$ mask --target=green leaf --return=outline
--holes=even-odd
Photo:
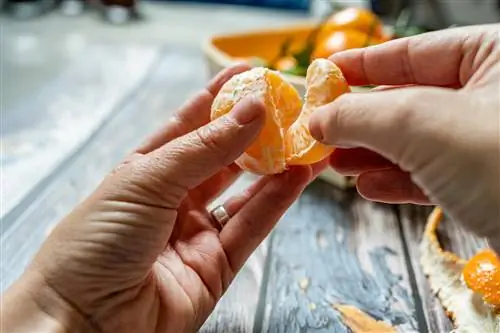
[[[306,68],[309,66],[314,48],[314,45],[310,43],[307,43],[305,47],[300,51],[292,55],[297,61],[297,66],[306,67]]]
[[[283,71],[285,73],[298,76],[305,76],[307,72],[307,67],[298,66],[298,65],[293,68]]]

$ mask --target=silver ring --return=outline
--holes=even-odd
[[[210,214],[215,221],[217,222],[221,229],[225,226],[225,224],[229,221],[231,217],[230,216],[227,212],[223,205],[220,205],[211,210]]]

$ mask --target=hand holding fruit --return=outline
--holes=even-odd
[[[364,49],[351,50],[333,55],[331,59],[341,68],[349,83],[353,85],[389,85],[393,87],[378,88],[374,92],[344,94],[332,103],[317,110],[309,123],[311,134],[323,143],[356,148],[335,150],[330,163],[340,174],[359,175],[357,186],[361,194],[370,199],[386,202],[410,202],[424,204],[432,203],[440,205],[452,218],[477,234],[488,238],[493,248],[500,253],[500,96],[499,92],[500,72],[500,24],[446,30],[393,41]]]
[[[2,300],[2,328],[7,332],[176,332],[196,332],[208,316],[247,258],[267,235],[281,216],[322,167],[296,167],[278,175],[264,177],[240,195],[229,199],[223,206],[228,216],[222,228],[207,210],[206,206],[234,181],[242,170],[232,162],[255,140],[263,126],[266,115],[263,105],[251,100],[242,100],[227,114],[209,123],[210,106],[220,88],[232,75],[248,69],[245,65],[223,71],[209,86],[180,110],[172,120],[103,181],[97,190],[61,222],[52,232],[31,264],[20,279],[6,291]]]

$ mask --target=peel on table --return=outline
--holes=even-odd
[[[459,257],[455,254],[442,249],[437,236],[437,229],[442,219],[443,214],[440,208],[435,208],[428,219],[420,249],[421,253],[420,260],[424,273],[428,278],[431,290],[438,298],[452,320],[455,327],[454,333],[500,333],[500,314],[497,307],[493,304],[488,303],[482,292],[477,292],[487,290],[491,291],[490,286],[494,289],[498,282],[484,275],[492,273],[477,268],[482,267],[479,263],[484,256],[481,252],[468,261]],[[482,281],[484,285],[479,285],[476,281]],[[463,282],[469,276],[468,283]],[[487,256],[487,262],[492,258]],[[489,286],[485,290],[485,285]]]
[[[303,103],[295,87],[286,81],[278,72],[267,68],[258,67],[236,75],[225,83],[214,100],[211,110],[211,119],[213,120],[228,113],[242,98],[251,97],[260,101],[264,104],[266,112],[266,118],[264,127],[257,138],[236,162],[242,169],[261,175],[282,173],[288,166],[297,165],[308,165],[321,161],[333,152],[334,148],[322,144],[313,139],[308,130],[308,123],[311,115],[317,107],[331,102],[341,95],[351,90],[339,68],[332,62],[326,59],[316,59],[308,68],[306,78],[306,91]]]
[[[397,331],[394,327],[389,324],[385,322],[376,320],[356,307],[351,305],[335,305],[334,308],[342,314],[342,319],[345,325],[354,333],[397,333]]]

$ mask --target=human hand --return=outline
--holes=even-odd
[[[259,133],[265,118],[263,106],[252,100],[241,101],[228,115],[209,123],[210,106],[221,85],[233,75],[249,68],[238,66],[221,73],[198,96],[182,107],[173,119],[104,180],[95,192],[64,219],[52,232],[21,279],[5,294],[2,310],[2,324],[7,331],[30,332],[56,332],[194,332],[201,326],[248,257],[268,234],[281,216],[324,165],[294,168],[282,174],[264,177],[238,196],[230,198],[224,205],[231,218],[222,229],[215,223],[205,207],[235,180],[241,171],[233,162]]]
[[[354,148],[336,150],[331,157],[331,164],[338,172],[348,175],[358,175],[357,190],[368,199],[392,203],[438,204],[453,219],[477,234],[488,238],[491,246],[500,254],[500,24],[451,29],[388,42],[377,46],[334,54],[331,58],[341,69],[351,85],[385,85],[372,92],[345,94],[332,103],[317,110],[310,122],[310,130],[313,136],[325,143]]]

